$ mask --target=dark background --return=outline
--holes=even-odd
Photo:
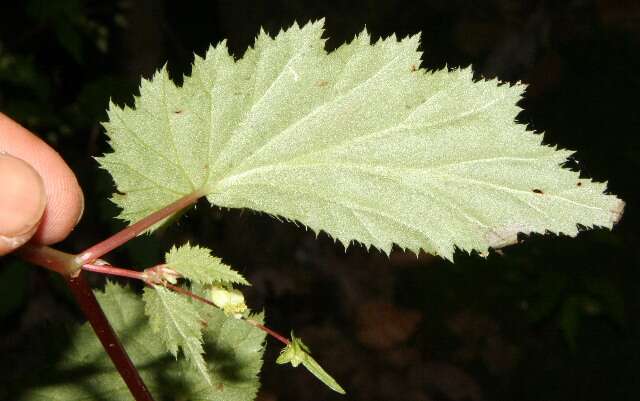
[[[71,252],[80,251],[123,226],[113,218],[118,211],[106,200],[114,188],[109,175],[99,170],[92,157],[108,150],[101,125],[108,99],[130,103],[142,76],[146,77],[166,62],[175,81],[189,71],[193,55],[226,37],[233,54],[240,58],[262,25],[271,35],[292,23],[325,18],[328,51],[349,40],[366,25],[374,38],[422,32],[423,68],[434,69],[473,66],[477,76],[530,84],[519,119],[536,132],[544,132],[545,142],[578,151],[570,164],[592,178],[609,181],[609,189],[627,202],[626,214],[612,232],[596,230],[581,233],[577,239],[534,236],[487,258],[457,253],[454,264],[428,255],[413,256],[396,251],[390,257],[355,246],[345,250],[328,238],[250,211],[223,212],[203,204],[156,238],[139,238],[111,256],[111,262],[144,267],[157,263],[171,242],[188,240],[212,247],[217,254],[248,277],[254,285],[246,291],[251,307],[267,309],[267,324],[286,334],[292,327],[314,351],[314,355],[350,392],[346,399],[334,394],[304,371],[274,365],[278,348],[270,345],[266,352],[259,401],[314,400],[621,400],[640,399],[639,275],[638,198],[640,107],[640,2],[629,0],[516,1],[512,0],[395,2],[389,1],[211,1],[205,2],[147,1],[30,0],[0,7],[0,109],[42,137],[62,154],[77,174],[86,196],[85,216],[76,230],[59,248]],[[0,371],[18,371],[39,358],[37,347],[29,343],[45,322],[66,322],[81,317],[56,276],[8,257],[0,260],[0,355],[16,364],[1,363]],[[93,285],[101,287],[103,279],[92,277]]]

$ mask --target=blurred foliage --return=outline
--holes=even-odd
[[[50,141],[56,142],[58,135],[72,136],[75,130],[86,128],[103,117],[107,97],[117,95],[117,77],[107,68],[96,68],[101,61],[109,61],[110,31],[123,22],[123,16],[119,10],[122,5],[104,6],[97,2],[92,3],[80,0],[63,0],[52,2],[41,0],[28,0],[18,5],[4,7],[0,31],[0,106],[4,112],[36,130],[46,129]]]
[[[599,180],[609,180],[609,188],[628,203],[624,216],[613,232],[597,230],[582,233],[577,239],[549,236],[522,237],[523,243],[484,258],[457,253],[454,265],[426,255],[392,254],[391,259],[354,245],[345,252],[324,235],[318,236],[261,215],[237,211],[222,211],[200,204],[154,238],[142,236],[108,257],[114,263],[144,267],[156,262],[172,241],[190,241],[211,247],[228,263],[237,267],[253,284],[246,294],[252,308],[266,308],[268,324],[285,333],[294,328],[314,351],[314,356],[343,384],[353,400],[631,400],[640,398],[636,375],[640,367],[640,262],[637,171],[640,167],[640,114],[637,109],[640,86],[640,2],[625,0],[577,0],[569,2],[492,0],[482,2],[431,0],[416,3],[375,0],[310,2],[287,0],[251,0],[186,3],[148,0],[108,2],[81,0],[29,0],[4,6],[0,18],[0,109],[49,141],[73,167],[85,192],[87,208],[81,225],[59,248],[75,252],[105,237],[123,225],[112,218],[117,212],[107,200],[112,190],[111,179],[90,158],[107,150],[100,125],[109,97],[118,103],[130,102],[140,79],[167,61],[173,79],[189,71],[193,51],[202,54],[210,44],[225,38],[236,57],[241,55],[262,25],[271,34],[293,22],[326,17],[328,48],[334,48],[367,26],[374,38],[423,32],[424,69],[473,65],[477,75],[530,83],[519,120],[545,135],[546,143],[579,150],[568,164]],[[79,319],[79,314],[54,276],[5,258],[1,260],[0,347],[13,377],[47,367],[46,360],[65,350],[40,349],[38,340],[47,322]],[[338,400],[307,376],[272,366],[278,350],[267,347],[260,400]]]

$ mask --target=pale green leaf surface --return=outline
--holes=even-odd
[[[156,400],[225,401],[249,401],[255,398],[259,386],[258,375],[261,368],[265,333],[241,321],[227,317],[220,311],[211,307],[195,306],[199,314],[208,322],[203,331],[205,360],[209,367],[211,385],[183,359],[177,360],[167,353],[165,347],[148,325],[144,310],[145,306],[138,295],[127,289],[108,282],[104,292],[96,294],[107,316]],[[89,325],[85,324],[77,330],[70,349],[66,350],[64,359],[55,366],[47,366],[41,374],[42,382],[20,387],[20,394],[9,399],[19,401],[133,401],[130,393]],[[251,317],[262,322],[262,315]]]
[[[204,351],[202,345],[202,319],[192,302],[187,297],[173,292],[159,285],[154,285],[153,288],[145,288],[142,299],[145,303],[145,312],[149,318],[151,328],[158,336],[173,356],[177,357],[180,348],[185,357],[200,374],[204,380],[211,384],[207,368],[202,355]]]
[[[237,272],[221,262],[219,258],[212,256],[209,249],[188,244],[178,247],[172,247],[170,251],[165,255],[165,259],[167,266],[176,271],[188,279],[201,284],[226,283],[232,283],[249,285],[245,278]]]
[[[580,178],[578,173],[560,167],[572,152],[542,145],[542,135],[533,134],[515,122],[524,86],[501,84],[497,81],[473,81],[471,69],[420,71],[419,37],[387,38],[372,45],[366,31],[328,55],[324,50],[322,21],[300,27],[296,25],[272,38],[261,31],[253,47],[235,62],[223,42],[208,50],[204,58],[196,57],[191,76],[185,77],[182,88],[175,87],[164,68],[148,81],[144,79],[134,109],[109,105],[109,121],[104,124],[114,151],[100,158],[100,164],[111,172],[120,193],[113,198],[122,209],[121,217],[132,222],[192,191],[202,191],[213,205],[232,208],[249,208],[296,221],[317,232],[323,230],[345,245],[355,241],[389,252],[394,243],[416,252],[421,249],[450,258],[456,249],[484,251],[514,243],[518,232],[552,232],[575,236],[579,225],[611,227],[621,216],[624,203],[612,195],[605,195],[606,184]]]

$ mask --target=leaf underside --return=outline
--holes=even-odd
[[[98,291],[96,295],[109,320],[121,339],[128,353],[156,400],[243,401],[254,400],[259,386],[258,375],[261,368],[265,333],[243,322],[226,316],[217,309],[196,304],[197,311],[208,324],[203,330],[204,358],[208,366],[211,385],[186,360],[178,360],[167,354],[165,346],[158,339],[158,335],[149,327],[144,311],[144,305],[139,296],[130,290],[108,282],[104,293]],[[29,386],[21,395],[11,398],[17,401],[85,401],[105,400],[114,401],[133,401],[131,394],[92,330],[88,323],[78,329],[71,347],[65,354],[64,359],[54,367],[47,367],[41,376],[38,387]],[[253,316],[255,320],[262,321],[262,316]]]
[[[481,252],[515,243],[519,232],[550,232],[576,236],[578,225],[611,227],[621,216],[624,203],[613,195],[605,195],[606,184],[580,178],[579,173],[560,167],[573,152],[542,145],[542,135],[533,134],[515,122],[524,86],[503,84],[496,81],[473,81],[471,68],[428,72],[420,69],[419,35],[398,40],[393,36],[372,44],[366,30],[330,54],[324,51],[323,20],[300,27],[295,25],[273,38],[261,31],[252,47],[237,62],[229,55],[225,42],[209,49],[204,58],[196,56],[191,76],[186,76],[182,87],[175,86],[164,67],[149,80],[143,80],[134,109],[110,104],[105,127],[114,151],[98,159],[112,175],[120,192],[112,198],[122,209],[120,218],[133,222],[193,191],[204,193],[211,204],[229,208],[248,208],[300,223],[316,232],[323,230],[345,245],[355,241],[389,252],[394,244],[417,253],[421,249],[450,259],[456,249]]]

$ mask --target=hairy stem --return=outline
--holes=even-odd
[[[285,345],[289,345],[290,341],[286,338],[273,330],[254,320],[249,318],[244,318],[243,320],[257,328],[265,332],[281,342]],[[212,306],[217,307],[214,303],[207,299],[191,292],[181,287],[176,286],[165,282],[164,286],[174,291],[190,297],[201,302]]]
[[[175,292],[185,295],[194,299],[198,301],[212,306],[217,308],[217,307],[214,303],[209,300],[183,288],[178,286],[173,285],[169,283],[164,283],[164,286],[174,291]]]
[[[157,223],[188,206],[196,202],[203,195],[200,191],[196,191],[179,199],[173,203],[151,214],[132,225],[127,227],[114,235],[90,247],[76,256],[76,262],[78,266],[92,262],[114,249],[124,244]]]
[[[65,277],[67,283],[77,302],[129,389],[136,401],[154,401],[151,395],[103,312],[92,291],[82,274],[83,265],[85,270],[99,271],[107,274],[139,279],[144,281],[148,279],[144,273],[97,264],[92,264],[87,262],[95,262],[99,257],[120,246],[158,222],[178,211],[196,202],[203,194],[197,191],[180,199],[160,210],[155,212],[112,236],[77,255],[68,254],[46,246],[30,244],[25,245],[18,251],[18,255],[30,262],[54,271]]]
[[[25,244],[16,253],[23,259],[34,264],[41,266],[67,277],[77,274],[81,265],[77,265],[77,262],[75,256],[43,245]]]
[[[82,267],[83,270],[114,276],[124,277],[136,279],[144,281],[147,279],[146,275],[142,272],[126,269],[110,266],[112,265],[104,265],[84,264]]]
[[[80,273],[73,277],[66,278],[69,287],[82,311],[87,318],[98,337],[136,401],[153,401],[152,396],[140,376],[103,312],[84,276]]]
[[[246,321],[253,326],[258,328],[263,331],[264,331],[285,345],[285,346],[290,344],[290,340],[264,325],[252,319],[248,318],[244,320]]]
[[[147,388],[111,326],[83,275],[75,255],[65,253],[43,245],[26,244],[17,251],[18,255],[25,260],[54,271],[62,275],[65,279],[77,303],[98,337],[107,353],[125,382],[136,401],[154,401]]]
[[[192,298],[202,303],[218,308],[213,302],[186,289],[166,282],[160,283],[152,282],[148,276],[143,272],[136,271],[108,265],[102,265],[84,264],[81,269],[103,274],[138,279],[150,286],[155,285],[161,285],[175,292]],[[285,345],[287,345],[291,342],[286,338],[275,331],[252,319],[248,318],[242,318],[248,323],[270,335]]]

